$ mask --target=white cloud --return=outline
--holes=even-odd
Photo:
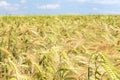
[[[18,10],[19,6],[19,4],[11,4],[5,1],[0,1],[0,8],[2,8],[9,11],[13,11]]]
[[[9,6],[9,5],[10,4],[5,1],[0,1],[0,7],[4,7]]]
[[[116,4],[120,3],[120,0],[93,0],[93,2],[100,4]]]
[[[94,7],[93,9],[92,7],[91,13],[96,14],[119,14],[120,13],[120,9],[118,8],[112,8],[112,9],[108,7],[106,8],[107,7],[101,8]]]
[[[71,1],[84,2],[94,3],[101,4],[120,4],[120,0],[73,0]]]
[[[40,9],[56,9],[60,7],[60,5],[58,4],[46,4],[48,5],[43,5],[37,7]]]
[[[93,10],[97,11],[99,9],[95,7],[91,9],[93,9]]]
[[[70,0],[73,1],[82,2],[86,2],[90,0]]]
[[[28,2],[26,1],[28,0],[22,0],[19,2],[24,3]]]

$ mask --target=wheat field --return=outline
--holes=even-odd
[[[0,16],[0,80],[120,80],[120,16],[118,15],[80,15],[63,15],[61,16]]]

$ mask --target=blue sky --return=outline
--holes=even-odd
[[[44,15],[53,14],[51,15],[58,14],[120,14],[120,0],[0,0],[0,15]]]

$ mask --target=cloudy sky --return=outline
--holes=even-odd
[[[20,15],[41,15],[39,14],[43,15],[48,14],[46,15],[51,14],[120,14],[120,0],[0,0],[0,15],[13,15],[11,14]]]

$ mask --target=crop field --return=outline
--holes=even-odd
[[[84,16],[76,15],[64,15],[62,16],[0,16],[0,80],[120,80],[120,16],[118,15],[87,15],[89,16],[82,15]]]

